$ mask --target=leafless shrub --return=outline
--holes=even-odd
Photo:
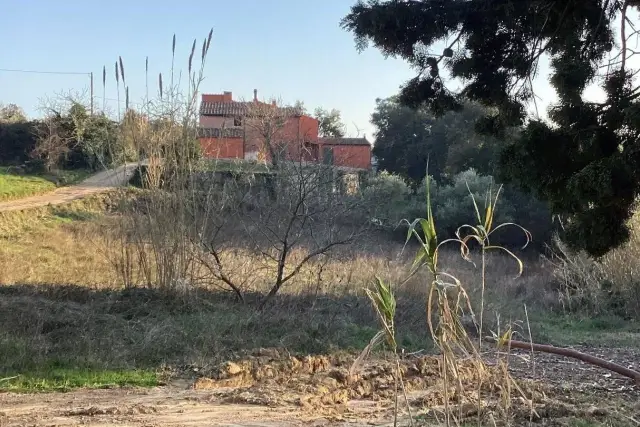
[[[274,185],[275,198],[265,196],[260,192],[252,194],[243,204],[239,205],[238,217],[242,223],[244,239],[256,253],[260,262],[273,268],[271,288],[261,303],[262,307],[269,302],[285,284],[292,280],[308,262],[320,256],[329,254],[336,247],[352,243],[364,230],[363,226],[348,220],[350,213],[357,207],[357,200],[336,191],[336,170],[330,167],[314,165],[306,165],[300,162],[283,161],[279,164],[277,172],[270,176],[270,185]],[[300,248],[306,254],[301,258],[296,260],[290,255]]]

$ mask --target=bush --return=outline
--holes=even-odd
[[[485,202],[489,194],[494,200],[498,187],[492,177],[479,175],[471,169],[454,176],[451,184],[436,186],[432,188],[432,198],[434,214],[439,221],[438,228],[448,237],[454,236],[457,228],[464,224],[477,225],[477,220],[473,200],[474,198],[482,214],[485,208]],[[513,222],[513,208],[503,194],[498,200],[495,219],[495,223]]]
[[[30,154],[34,149],[36,145],[36,128],[37,122],[0,122],[0,163],[5,164],[20,164],[29,160]]]
[[[490,176],[478,175],[472,168],[454,176],[449,184],[445,185],[433,186],[432,194],[434,214],[439,221],[439,228],[448,237],[453,237],[458,226],[465,224],[476,225],[477,221],[471,193],[481,212],[485,209],[487,197],[490,195],[494,200],[500,185]],[[545,204],[511,186],[503,186],[497,203],[494,224],[507,223],[511,222],[520,225],[532,233],[536,246],[540,251],[550,240],[553,230],[551,214]],[[512,227],[506,227],[496,232],[493,239],[495,243],[510,247],[521,246],[526,242],[520,229]]]
[[[609,314],[630,319],[640,319],[640,236],[633,235],[630,241],[624,246],[614,250],[597,260],[591,257],[583,251],[578,252],[572,251],[563,242],[556,238],[550,254],[547,258],[550,262],[555,279],[560,303],[566,312],[579,312],[593,316]]]
[[[42,161],[47,170],[62,168],[67,169],[83,169],[96,170],[102,167],[109,167],[121,161],[116,142],[116,123],[104,115],[89,115],[85,107],[77,103],[73,103],[67,111],[52,113],[37,124],[36,129],[37,133],[35,149],[27,153]]]
[[[383,228],[394,229],[405,219],[414,217],[416,212],[424,212],[423,206],[412,193],[412,190],[404,179],[398,175],[388,173],[383,171],[377,175],[368,179],[361,195],[363,199],[362,205],[365,212],[366,219]]]
[[[453,238],[459,226],[464,224],[477,225],[477,220],[471,194],[475,198],[478,208],[484,217],[485,202],[489,192],[494,200],[499,187],[492,177],[477,174],[472,168],[454,176],[447,182],[435,182],[432,177],[430,186],[433,212],[438,221],[438,228],[441,238]],[[423,189],[427,187],[424,179],[415,193],[402,177],[386,172],[382,172],[368,180],[362,194],[367,220],[371,220],[383,228],[397,230],[403,219],[423,217],[426,207],[426,196]],[[513,222],[523,227],[532,233],[535,247],[541,251],[550,240],[553,230],[551,214],[545,204],[511,186],[504,186],[498,199],[494,224]],[[496,232],[493,238],[493,242],[510,247],[521,247],[525,242],[522,231],[513,227],[506,227]],[[400,226],[400,230],[406,231],[406,226]]]

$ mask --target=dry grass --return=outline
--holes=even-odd
[[[9,243],[0,246],[0,265],[11,266],[2,270],[1,282],[5,284],[67,284],[121,288],[123,284],[120,276],[114,269],[109,256],[111,239],[106,238],[114,228],[116,217],[102,215],[101,210],[105,205],[105,197],[96,197],[57,208],[45,208],[4,216],[2,223],[2,237]],[[409,249],[402,254],[402,245],[397,243],[368,241],[339,251],[328,257],[323,257],[303,268],[292,285],[282,289],[287,295],[365,295],[363,290],[378,275],[393,282],[400,282],[406,275],[411,263]],[[507,257],[496,255],[488,258],[488,287],[508,300],[534,301],[541,296],[540,290],[545,288],[551,279],[540,263],[528,263],[524,276],[516,279],[517,270]],[[250,293],[264,292],[270,286],[272,263],[263,262],[246,249],[239,248],[225,253],[224,264],[238,276],[238,281],[247,283],[246,291]],[[480,287],[476,267],[460,258],[456,250],[441,253],[441,262],[448,271],[455,271],[462,282],[468,283],[472,293]],[[415,278],[402,285],[409,294],[425,293],[419,280]],[[488,301],[489,312],[505,309],[504,299]],[[307,253],[300,249],[291,254],[293,264]],[[200,285],[216,288],[216,283],[203,281]],[[319,266],[323,269],[318,277]]]
[[[630,240],[623,246],[613,250],[598,260],[593,259],[583,252],[573,252],[560,242],[556,242],[556,248],[547,267],[553,273],[558,284],[557,293],[557,298],[566,312],[581,312],[591,315],[604,315],[611,314],[634,319],[640,319],[640,214],[636,214],[631,220],[632,234]]]
[[[365,240],[308,264],[263,312],[256,312],[252,302],[269,289],[273,264],[251,265],[256,260],[246,248],[225,252],[225,262],[247,285],[247,304],[240,303],[227,292],[220,292],[216,283],[208,281],[190,284],[184,289],[161,290],[136,287],[126,289],[109,256],[109,233],[117,232],[113,225],[121,218],[111,201],[122,198],[106,195],[50,210],[46,209],[14,214],[4,224],[11,224],[0,248],[1,281],[6,285],[0,288],[0,358],[3,362],[0,378],[19,376],[4,386],[22,390],[55,389],[112,383],[119,377],[128,384],[155,384],[156,372],[177,371],[184,372],[205,371],[222,361],[259,348],[281,347],[295,354],[324,354],[345,351],[352,352],[364,348],[376,333],[376,317],[364,291],[376,274],[393,283],[401,283],[410,268],[414,248],[391,242],[387,236],[370,236]],[[549,329],[546,336],[562,337],[567,344],[600,334],[611,334],[611,329],[584,329],[573,335],[567,332],[580,329],[575,324],[550,323],[547,309],[555,307],[552,277],[536,259],[526,262],[523,276],[516,280],[517,268],[509,258],[496,253],[487,257],[485,325],[489,331],[523,317],[523,303],[528,305],[536,338],[536,317]],[[398,350],[407,353],[432,348],[432,342],[425,320],[425,301],[427,290],[420,278],[414,277],[395,289],[397,304],[395,323]],[[439,261],[444,271],[454,272],[465,284],[473,302],[479,301],[482,288],[477,266],[461,259],[458,251],[442,251]],[[304,248],[290,254],[294,261],[305,256]],[[626,338],[637,339],[638,333],[625,329]],[[623,332],[618,331],[607,340],[620,339]],[[478,253],[472,253],[470,258],[478,264]]]
[[[116,192],[109,192],[58,206],[49,206],[21,211],[14,211],[0,214],[0,239],[4,241],[0,248],[0,284],[74,284],[82,286],[118,286],[118,280],[108,260],[104,240],[100,238],[102,229],[108,226],[108,218],[105,214],[115,209]],[[133,195],[136,190],[126,190],[126,194]]]
[[[18,224],[0,249],[1,280],[4,285],[0,314],[5,330],[4,352],[11,353],[16,345],[22,349],[5,369],[14,370],[46,363],[48,357],[68,362],[80,359],[104,369],[116,367],[146,367],[163,363],[195,363],[211,357],[224,357],[229,350],[265,346],[281,346],[302,351],[329,351],[333,348],[363,348],[375,333],[375,318],[363,290],[376,274],[394,281],[405,275],[409,264],[406,256],[397,257],[402,246],[369,242],[365,245],[344,250],[329,258],[320,259],[303,270],[264,313],[256,313],[253,307],[234,302],[231,295],[219,292],[215,283],[202,283],[177,299],[152,290],[123,289],[121,278],[110,261],[104,235],[114,220],[113,215],[101,215],[97,206],[104,206],[104,200],[89,200],[65,211],[74,213],[73,219],[57,217],[52,212],[38,211],[38,221],[28,221],[25,214],[14,216],[14,224]],[[398,306],[402,313],[397,320],[400,346],[408,352],[431,346],[424,320],[424,290],[418,281],[409,281],[398,293]],[[251,254],[239,249],[228,262],[251,286],[246,293],[251,296],[269,289],[271,276],[260,269],[246,267],[252,260]],[[500,287],[500,292],[515,297],[524,291],[522,284],[504,278],[514,277],[506,260],[496,257],[490,261],[504,270],[488,277],[489,281]],[[456,253],[443,253],[443,264],[451,265],[463,277],[474,277],[473,265],[460,261]],[[54,336],[42,325],[61,322],[67,326],[56,328]],[[137,366],[140,360],[150,360],[149,365]],[[297,259],[305,255],[302,251],[291,255]],[[94,210],[81,210],[94,205]],[[321,275],[316,274],[322,263]]]

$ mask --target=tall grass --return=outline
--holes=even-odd
[[[189,57],[187,86],[183,89],[173,83],[175,48],[175,34],[172,41],[172,52],[171,87],[164,87],[160,73],[157,99],[149,99],[147,83],[145,104],[140,113],[129,109],[129,92],[124,73],[124,62],[120,56],[116,64],[116,83],[122,81],[126,91],[126,109],[119,131],[119,144],[122,151],[137,159],[139,164],[145,163],[146,196],[134,204],[122,200],[127,211],[118,226],[120,244],[118,253],[113,255],[113,264],[122,276],[123,282],[129,286],[138,281],[133,276],[133,266],[136,264],[145,284],[167,290],[182,288],[183,284],[195,281],[195,259],[188,237],[193,231],[188,229],[193,213],[188,184],[192,173],[196,167],[196,128],[198,119],[197,98],[199,87],[204,78],[204,69],[208,49],[202,49],[199,67],[194,67],[194,47]],[[148,82],[149,62],[145,59],[145,81]],[[210,42],[211,31],[203,44]],[[163,96],[167,93],[171,94],[168,100]]]
[[[590,316],[601,315],[614,315],[631,319],[640,319],[640,237],[635,230],[629,241],[624,245],[611,251],[599,259],[595,259],[583,252],[572,251],[557,236],[546,257],[547,267],[554,275],[556,296],[564,313],[582,313]],[[633,230],[640,222],[640,217],[636,215],[631,220]]]

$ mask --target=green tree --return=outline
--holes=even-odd
[[[297,111],[301,114],[307,114],[307,111],[306,106],[305,106],[303,101],[298,100],[289,108],[292,108]]]
[[[372,152],[377,158],[379,168],[399,175],[415,186],[421,182],[425,175],[428,163],[430,174],[439,180],[444,170],[447,153],[447,148],[441,134],[433,135],[432,130],[436,118],[427,110],[422,108],[414,109],[401,105],[396,96],[386,99],[376,99],[376,107],[371,117],[371,122],[376,128],[375,136],[376,140]]]
[[[322,137],[330,137],[341,138],[345,136],[345,126],[342,120],[340,111],[335,109],[329,111],[319,107],[314,110],[314,116],[319,122],[319,135]]]
[[[450,112],[438,117],[425,108],[410,108],[400,103],[397,96],[382,100],[376,100],[376,107],[371,119],[372,124],[376,127],[376,142],[372,152],[378,159],[380,168],[400,175],[415,185],[421,182],[425,176],[428,159],[430,173],[438,182],[445,176],[452,176],[472,168],[482,175],[492,175],[495,171],[499,146],[499,139],[475,133],[475,121],[487,114],[487,109],[475,103],[467,103],[466,108],[459,112]]]
[[[630,233],[627,225],[640,189],[640,148],[637,142],[640,135],[640,89],[634,80],[634,71],[629,69],[627,57],[633,53],[625,45],[635,30],[629,16],[630,8],[638,6],[638,1],[618,0],[417,0],[409,2],[369,0],[356,3],[342,22],[342,26],[353,33],[360,49],[371,42],[386,55],[404,58],[420,71],[418,76],[405,84],[401,93],[402,102],[413,107],[426,105],[436,114],[462,109],[462,99],[477,101],[496,110],[475,124],[479,131],[501,136],[507,128],[525,126],[521,133],[504,148],[500,163],[501,177],[533,192],[548,203],[553,212],[566,218],[566,240],[574,248],[581,248],[598,257],[626,241]],[[526,107],[535,97],[532,79],[538,72],[539,60],[544,54],[550,58],[550,81],[559,100],[550,110],[550,122],[527,118]],[[593,103],[584,98],[584,89],[591,84],[599,84],[605,93],[603,101]],[[460,84],[455,94],[447,85],[452,79]],[[622,45],[616,47],[614,40],[620,40]]]
[[[0,163],[20,164],[29,159],[29,154],[35,146],[35,133],[34,122],[29,122],[23,109],[15,104],[0,104]]]
[[[462,111],[451,111],[437,118],[435,122],[434,133],[442,136],[447,146],[447,156],[445,170],[447,176],[452,176],[471,169],[482,175],[495,175],[497,171],[500,151],[504,144],[503,140],[489,135],[482,135],[475,131],[475,123],[491,111],[477,103],[465,102]],[[507,134],[513,134],[512,130]]]
[[[5,105],[0,103],[0,123],[20,123],[28,121],[26,115],[22,108],[15,104],[9,104]]]

